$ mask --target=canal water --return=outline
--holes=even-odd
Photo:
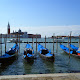
[[[54,51],[55,57],[54,62],[46,61],[41,58],[38,53],[38,51],[36,54],[36,43],[33,44],[34,53],[35,53],[35,57],[34,61],[28,62],[23,58],[23,55],[24,49],[26,45],[26,43],[21,43],[20,46],[20,53],[18,53],[18,58],[13,61],[12,61],[8,63],[8,62],[4,64],[0,64],[0,75],[18,75],[33,74],[42,74],[46,73],[44,74],[51,73],[67,73],[80,72],[80,59],[72,56],[71,55],[69,60],[69,55],[65,54],[60,47],[60,43],[58,43],[58,49],[56,53],[56,43],[54,43]],[[53,43],[46,43],[46,47],[53,52]],[[7,43],[7,50],[15,44],[13,43]],[[3,45],[2,43],[3,55],[5,50],[5,48],[4,50],[5,46],[4,43]],[[32,39],[22,39],[20,40],[27,41],[32,41]],[[43,38],[39,39],[37,40],[39,41],[43,41],[41,42],[45,41],[45,39]],[[79,43],[71,43],[78,47],[79,45]],[[54,41],[51,39],[47,39],[46,41],[51,42],[49,41]],[[77,39],[72,39],[72,41],[80,41]],[[61,43],[64,44],[66,46],[68,46],[68,43]],[[40,43],[44,46],[45,46],[45,43]],[[69,41],[66,39],[64,39],[64,41]],[[36,39],[33,40],[36,41]],[[32,43],[30,43],[31,44],[32,46]],[[7,40],[9,40],[8,38]]]

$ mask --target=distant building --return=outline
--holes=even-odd
[[[19,36],[20,34],[20,38],[28,38],[28,36],[27,32],[22,32],[19,28],[18,32],[14,31],[16,32],[12,31],[14,32],[10,34],[11,39],[12,38],[16,38],[18,34]]]
[[[70,36],[54,36],[54,39],[55,38],[62,39],[66,39],[70,38]],[[79,36],[71,36],[72,39],[73,38],[79,38]],[[53,36],[51,37],[49,38],[53,38]]]
[[[7,34],[2,34],[3,39],[4,37],[11,38],[17,38],[19,34],[20,38],[33,38],[31,37],[35,38],[38,37],[36,38],[41,38],[41,35],[39,34],[27,34],[27,32],[22,32],[20,28],[18,31],[19,32],[17,32],[13,30],[13,33],[10,33],[10,25],[8,21],[7,32]]]
[[[37,38],[35,37],[40,38],[41,38],[41,35],[39,34],[28,34],[28,38]]]
[[[23,37],[24,38],[28,38],[28,36],[27,32],[24,32]]]

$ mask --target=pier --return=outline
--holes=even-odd
[[[66,41],[62,42],[57,42],[58,43],[69,43]],[[70,43],[79,43],[76,41],[72,42]],[[24,42],[20,42],[23,43],[27,43],[27,41],[22,41]],[[36,43],[45,43],[45,42],[38,42]],[[53,43],[53,42],[47,42],[47,40],[46,43]],[[32,41],[30,42],[29,40],[29,43],[33,43]],[[35,43],[37,42],[35,41],[33,42]],[[56,43],[55,41],[54,44],[55,43]]]

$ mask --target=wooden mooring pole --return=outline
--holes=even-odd
[[[68,42],[69,54],[69,60],[70,58],[70,51],[69,40],[69,34],[68,36]]]
[[[2,33],[1,35],[1,56],[2,54]]]
[[[79,49],[80,47],[80,34],[79,36]]]
[[[36,35],[36,54],[37,52],[37,33]]]
[[[19,41],[18,38],[18,32],[17,35],[17,39],[16,43],[17,45]],[[18,56],[18,52],[15,54]],[[17,57],[17,58],[18,58],[19,57]]]
[[[72,31],[70,31],[70,45],[71,43],[71,35]]]
[[[18,32],[17,34],[16,43],[18,43]]]
[[[5,54],[6,52],[6,47],[7,35],[6,35],[4,39],[5,47]]]
[[[33,47],[33,35],[32,37],[32,49]]]
[[[2,34],[0,34],[0,53],[2,57]]]
[[[45,49],[46,47],[46,35],[45,37]]]
[[[20,33],[19,35],[19,54],[20,52]]]
[[[58,37],[56,37],[56,54],[58,51]]]
[[[54,35],[56,34],[53,34],[53,55],[54,53]]]

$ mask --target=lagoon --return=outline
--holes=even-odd
[[[70,60],[69,58],[69,54],[68,56],[65,52],[64,53],[60,47],[60,43],[58,43],[58,49],[56,53],[56,43],[54,43],[54,50],[55,58],[54,62],[46,61],[41,58],[38,53],[38,51],[36,54],[36,43],[33,44],[34,53],[35,53],[35,57],[36,57],[33,62],[27,62],[23,57],[24,47],[25,49],[26,43],[20,43],[20,53],[18,53],[18,58],[11,62],[10,63],[0,64],[0,75],[17,75],[32,74],[42,74],[46,73],[44,74],[53,73],[71,73],[80,72],[80,59],[73,56],[70,56]],[[46,47],[53,52],[53,43],[46,43]],[[7,50],[15,44],[13,43],[7,43],[7,47],[6,51]],[[25,38],[20,40],[27,41],[31,41],[33,40],[30,38]],[[4,55],[5,50],[5,46],[6,45],[2,44],[2,51]],[[43,38],[41,38],[36,41],[46,41],[45,40],[44,38]],[[79,45],[79,43],[71,43],[78,47]],[[48,41],[53,41],[53,39],[46,39],[47,42]],[[72,41],[80,41],[77,39],[72,39]],[[68,43],[61,43],[64,44],[66,46],[68,46]],[[45,46],[45,43],[40,43],[44,46]],[[64,39],[64,41],[68,41],[68,39]],[[35,42],[36,40],[37,39],[33,39]],[[11,38],[7,39],[7,42],[9,39]],[[32,43],[30,43],[31,44],[32,46]]]

